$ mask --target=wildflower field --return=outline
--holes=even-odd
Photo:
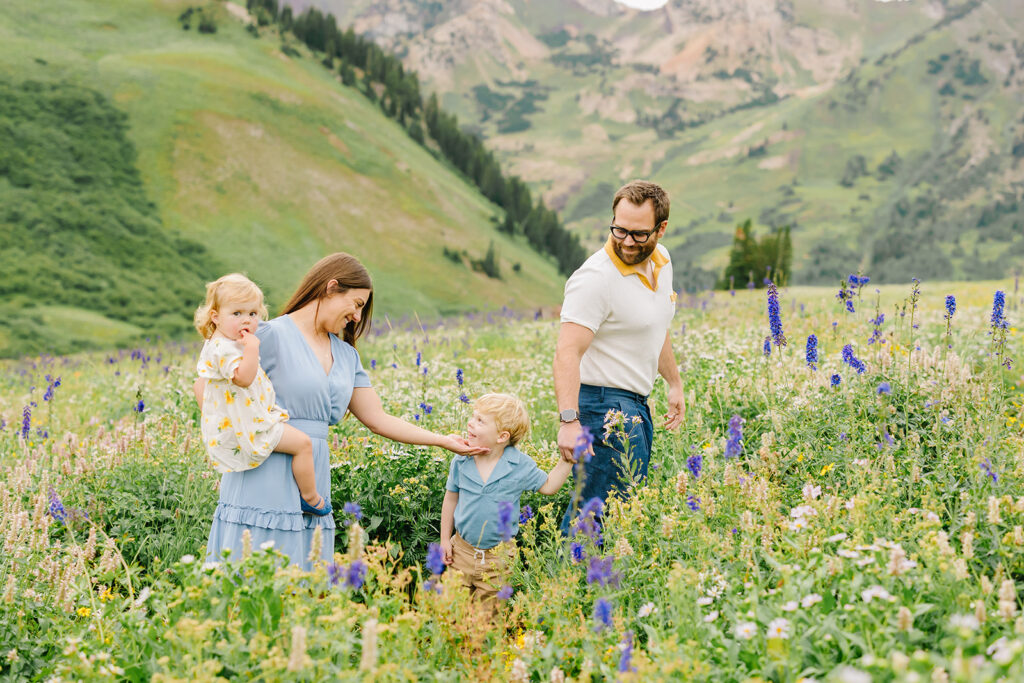
[[[500,621],[491,623],[435,556],[449,452],[382,441],[351,418],[332,428],[333,487],[339,554],[310,573],[286,566],[274,548],[248,548],[244,556],[205,563],[205,543],[219,483],[198,441],[198,412],[191,394],[198,343],[157,343],[135,350],[3,362],[0,372],[0,679],[77,680],[460,680],[955,681],[1024,680],[1024,489],[1021,298],[1015,283],[914,283],[880,288],[855,275],[840,289],[801,288],[680,296],[672,334],[687,393],[687,420],[675,433],[656,429],[651,476],[626,500],[594,505],[568,540],[556,530],[573,485],[554,498],[524,495],[517,561],[501,596]],[[462,431],[472,398],[490,390],[513,392],[526,402],[535,423],[524,450],[546,468],[554,464],[556,419],[550,368],[558,322],[504,311],[423,328],[378,319],[359,351],[387,410],[438,431]],[[651,396],[656,415],[665,414],[664,384]]]

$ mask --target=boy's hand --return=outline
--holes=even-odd
[[[450,538],[446,540],[442,538],[440,542],[440,546],[443,556],[443,560],[446,566],[451,566],[454,560],[452,543]]]

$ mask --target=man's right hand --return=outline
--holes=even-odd
[[[443,560],[446,566],[452,566],[454,561],[453,552],[453,548],[451,538],[446,540],[442,538],[440,542],[440,546],[442,553]]]
[[[568,462],[573,463],[577,462],[575,451],[577,443],[582,434],[582,427],[580,421],[576,420],[572,422],[564,422],[560,424],[557,437],[557,443],[561,457]],[[591,446],[588,451],[592,456],[593,450]]]

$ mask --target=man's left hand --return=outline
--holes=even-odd
[[[669,406],[668,411],[665,417],[664,428],[671,430],[678,428],[682,423],[685,416],[685,402],[682,385],[676,388],[670,388],[668,394],[668,402]]]

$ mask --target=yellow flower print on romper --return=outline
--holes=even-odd
[[[229,390],[225,390],[225,403],[229,405],[234,404],[234,400],[235,396],[234,392]]]
[[[230,418],[226,417],[220,422],[219,428],[221,430],[225,430],[231,428],[231,422]]]

